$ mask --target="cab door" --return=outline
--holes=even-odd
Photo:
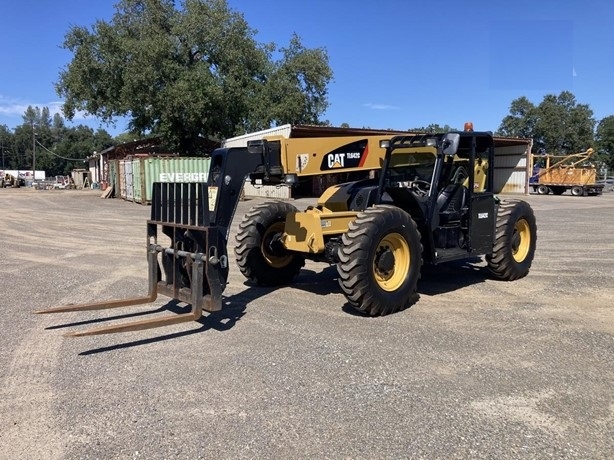
[[[472,156],[473,166],[469,180],[469,189],[471,194],[469,216],[469,251],[474,254],[488,254],[492,252],[495,233],[496,216],[495,197],[493,191],[493,170],[494,148],[491,137],[477,136],[474,140]]]
[[[493,192],[484,192],[482,193],[474,193],[471,198],[470,203],[469,224],[469,244],[470,252],[474,254],[488,254],[492,252],[494,238],[496,217],[495,206],[495,200]]]

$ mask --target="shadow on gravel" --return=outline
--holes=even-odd
[[[201,333],[211,329],[219,331],[225,331],[231,329],[241,318],[245,313],[248,304],[252,301],[265,295],[275,288],[249,287],[246,291],[223,298],[224,306],[220,312],[206,313],[194,324],[200,324],[199,328],[167,334],[93,349],[78,353],[83,356],[134,347],[178,338]],[[191,307],[176,300],[171,300],[166,304],[154,310],[101,318],[58,326],[51,326],[46,329],[56,329],[65,327],[110,321],[163,312],[180,314],[190,312]]]
[[[485,267],[483,259],[479,257],[469,259],[443,263],[436,266],[426,265],[422,266],[422,274],[417,286],[418,300],[420,294],[435,296],[482,283],[489,278],[489,273]],[[332,293],[343,293],[338,283],[338,273],[335,266],[330,266],[319,272],[308,270],[302,270],[296,282],[290,287],[323,296]],[[371,317],[353,308],[347,301],[342,307],[343,311],[350,315],[364,317]]]
[[[53,330],[94,324],[98,323],[118,320],[132,318],[167,311],[174,311],[173,308],[179,305],[179,301],[173,300],[168,303],[168,304],[161,306],[157,309],[124,314],[107,317],[97,318],[75,322],[56,325],[46,327],[45,330]]]
[[[472,285],[479,284],[490,278],[489,273],[485,266],[481,257],[467,260],[442,263],[436,266],[428,265],[424,265],[422,269],[422,276],[418,283],[418,293],[433,296],[450,292],[468,287]]]
[[[230,330],[243,316],[249,303],[263,297],[280,288],[255,286],[246,282],[244,291],[224,298],[224,307],[220,312],[206,313],[196,323],[201,326],[194,329],[92,349],[78,354],[84,356],[159,342],[201,333],[211,329],[218,331]],[[433,295],[443,294],[484,282],[489,277],[481,259],[477,258],[473,261],[451,262],[434,266],[425,265],[422,270],[422,277],[418,284],[418,294]],[[337,271],[335,266],[329,266],[319,272],[304,269],[290,288],[324,296],[333,293],[342,293],[337,280]],[[180,314],[189,312],[191,306],[172,300],[157,309],[89,320],[47,327],[46,329],[57,329],[111,321],[164,312]],[[350,315],[368,317],[345,302],[341,310]]]
[[[338,283],[338,273],[335,265],[331,265],[318,272],[306,269],[301,270],[301,271],[295,282],[289,287],[310,293],[324,296],[333,293],[342,293],[341,289]]]

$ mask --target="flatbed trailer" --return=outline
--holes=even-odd
[[[543,195],[549,194],[560,195],[569,190],[573,196],[591,196],[602,195],[604,185],[596,183],[597,176],[595,167],[587,162],[594,152],[592,148],[583,152],[567,155],[547,155],[531,155],[533,174],[528,183],[536,193]]]
[[[569,190],[573,196],[596,196],[602,194],[604,185],[600,184],[588,184],[566,183],[531,183],[530,185],[536,193],[543,195],[549,194],[551,193],[555,195],[561,195]]]

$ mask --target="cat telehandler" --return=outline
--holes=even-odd
[[[253,184],[293,185],[303,176],[344,172],[365,174],[363,179],[328,187],[315,204],[302,212],[288,202],[275,201],[255,205],[241,220],[236,238],[235,257],[241,273],[254,283],[266,286],[291,284],[308,259],[336,265],[340,287],[351,305],[367,315],[383,315],[403,310],[418,301],[417,286],[423,263],[436,265],[443,262],[485,256],[488,269],[494,278],[509,281],[524,277],[529,272],[536,246],[536,221],[531,207],[524,200],[500,200],[493,191],[494,142],[490,132],[474,132],[471,128],[465,131],[423,135],[365,136],[295,139],[269,138],[248,142],[247,147],[217,149],[212,154],[207,183],[154,183],[151,217],[147,222],[147,241],[149,293],[144,297],[49,308],[38,313],[104,309],[152,302],[160,294],[191,304],[191,312],[67,333],[76,336],[138,330],[199,319],[203,311],[220,311],[229,270],[227,246],[230,227],[245,179],[249,177]]]

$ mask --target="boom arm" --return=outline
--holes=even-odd
[[[393,136],[376,135],[312,138],[293,138],[273,137],[261,140],[248,142],[248,148],[255,153],[261,153],[264,159],[262,166],[251,178],[255,180],[261,180],[265,183],[292,183],[296,177],[374,170],[381,168],[387,150],[380,145],[382,141],[388,140]]]

